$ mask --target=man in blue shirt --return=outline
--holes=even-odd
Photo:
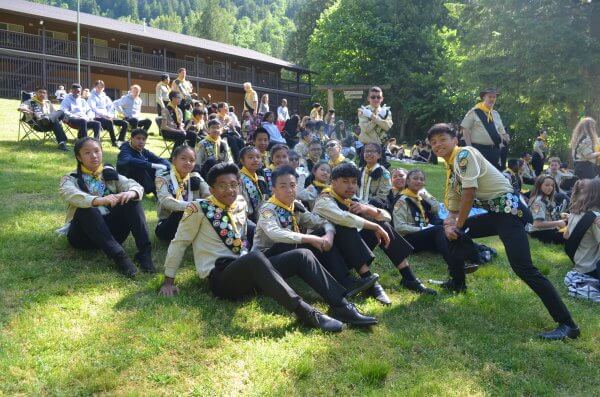
[[[127,132],[128,124],[125,120],[115,119],[112,100],[104,93],[105,85],[102,80],[97,80],[95,84],[94,88],[91,92],[87,102],[94,114],[94,120],[95,120],[101,123],[103,129],[109,132],[111,140],[113,146],[117,146],[117,137],[115,136],[114,125],[120,127],[118,141],[122,143],[124,141]]]
[[[81,96],[82,89],[80,84],[74,83],[71,87],[71,93],[66,96],[61,103],[61,110],[64,112],[65,116],[64,120],[68,125],[78,129],[78,138],[82,138],[86,136],[89,129],[93,130],[94,138],[99,139],[101,126],[100,122],[94,120],[94,114],[85,99],[84,100]]]
[[[153,122],[149,119],[141,119],[141,112],[142,100],[140,96],[141,88],[139,85],[135,84],[130,87],[130,92],[119,99],[113,102],[113,108],[124,115],[124,119],[128,122],[132,129],[141,128],[145,129],[147,131]]]

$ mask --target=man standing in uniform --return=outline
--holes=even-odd
[[[256,115],[258,107],[258,96],[255,90],[253,90],[251,82],[244,82],[243,87],[245,92],[244,99],[244,111],[248,110],[252,115]]]
[[[554,340],[579,337],[580,331],[553,285],[539,271],[532,262],[525,224],[532,221],[532,217],[527,206],[523,203],[506,178],[485,159],[479,151],[471,147],[457,147],[456,131],[447,124],[435,124],[428,132],[428,138],[436,155],[444,158],[447,170],[445,204],[449,212],[448,216],[444,223],[444,231],[450,243],[451,256],[456,260],[449,264],[450,279],[442,285],[450,291],[461,292],[466,290],[464,259],[466,255],[460,247],[463,236],[477,238],[498,235],[504,245],[511,268],[540,298],[550,314],[559,325],[556,329],[538,334],[542,339]],[[484,214],[468,217],[472,206],[480,206],[488,211]]]
[[[384,98],[381,87],[373,86],[369,91],[368,95],[369,105],[365,107],[361,107],[358,111],[359,127],[361,132],[358,138],[361,145],[358,154],[360,161],[360,166],[364,165],[364,160],[362,157],[362,149],[366,143],[374,143],[383,146],[387,140],[387,133],[393,125],[391,110],[387,107],[381,107]]]
[[[507,146],[510,141],[510,138],[503,125],[502,121],[498,112],[493,109],[499,92],[496,89],[491,88],[480,91],[480,97],[482,101],[476,104],[465,116],[461,124],[461,129],[466,145],[474,147],[491,163],[498,169],[502,171],[500,162],[501,152],[501,145]]]

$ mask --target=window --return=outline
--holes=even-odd
[[[149,106],[149,94],[147,93],[142,92],[141,94],[140,92],[140,96],[142,100],[142,106]]]
[[[46,30],[46,37],[61,40],[68,40],[68,33],[64,32],[53,31],[51,30]]]
[[[217,78],[221,79],[225,79],[225,66],[224,62],[216,61],[214,61],[213,64],[214,77]]]
[[[139,46],[131,45],[131,51],[137,53],[143,53],[143,47]],[[120,49],[123,50],[127,51],[128,47],[128,44],[124,43],[120,43],[119,46]]]
[[[185,61],[195,63],[196,60],[194,56],[185,55],[184,58]]]
[[[108,58],[108,41],[103,39],[91,38],[90,41],[92,46],[91,49],[91,53],[94,57],[101,58]]]
[[[4,30],[12,32],[18,32],[23,33],[24,31],[24,27],[25,26],[21,25],[6,23],[0,23],[0,30]]]

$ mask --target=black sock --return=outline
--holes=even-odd
[[[403,278],[404,279],[407,281],[416,281],[416,278],[410,267],[411,266],[406,266],[406,267],[399,269],[399,271]]]
[[[365,278],[370,277],[372,274],[369,269],[368,271],[359,275],[363,278]]]
[[[310,305],[302,300],[300,300],[298,305],[294,311],[298,318],[302,319],[302,320],[307,318],[309,314],[314,308]]]
[[[577,326],[574,322],[572,318],[569,318],[569,320],[564,322],[563,324],[568,325],[570,327],[576,328]]]

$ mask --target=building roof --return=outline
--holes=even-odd
[[[307,71],[309,70],[289,62],[252,50],[183,34],[172,32],[138,24],[131,23],[81,12],[80,17],[80,25],[84,27],[122,33],[143,38],[197,48],[203,50],[235,56],[299,71]],[[70,10],[22,0],[0,0],[0,11],[36,17],[42,19],[73,23],[77,23],[77,12]]]

